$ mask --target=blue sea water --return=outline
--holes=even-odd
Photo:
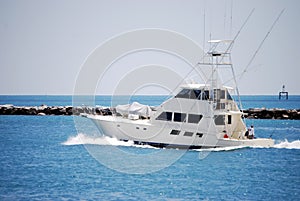
[[[173,149],[167,150],[160,150],[133,146],[116,142],[107,143],[101,139],[90,138],[86,133],[77,133],[73,116],[11,116],[1,115],[0,123],[0,200],[300,200],[300,121],[294,120],[246,120],[247,125],[254,124],[257,137],[267,137],[272,136],[276,141],[275,148],[243,148],[215,150],[205,152],[192,150],[185,152]],[[158,171],[135,174],[129,174],[112,169],[95,159],[95,155],[91,154],[92,149],[97,148],[99,157],[108,159],[113,163],[122,167],[127,164],[129,159],[110,155],[110,151],[116,147],[126,153],[143,155],[147,158],[149,153],[160,151],[165,152],[170,156],[183,152],[181,157],[173,163]],[[0,96],[0,104],[29,105],[72,105],[72,98],[68,96]],[[242,97],[244,108],[256,107],[279,108],[299,108],[300,101],[299,96],[293,96],[287,101],[278,101],[276,97],[264,96],[252,97]],[[167,97],[133,97],[132,99],[151,105],[157,105]],[[100,105],[109,105],[111,97],[96,97],[96,103]],[[150,166],[141,162],[134,164],[137,170]],[[88,145],[93,141],[97,145]],[[157,168],[154,162],[153,169]]]

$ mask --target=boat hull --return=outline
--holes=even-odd
[[[156,147],[161,147],[187,149],[200,149],[224,147],[238,146],[272,147],[274,144],[274,140],[262,138],[254,139],[241,139],[221,138],[217,138],[218,135],[214,126],[213,125],[201,128],[196,128],[197,132],[187,132],[189,129],[181,125],[173,124],[167,122],[160,125],[155,125],[151,124],[150,120],[130,120],[112,116],[88,116],[96,125],[102,131],[104,135],[115,138],[122,141],[132,141],[136,144],[149,145]],[[181,132],[177,134],[171,134],[173,130],[181,130]]]

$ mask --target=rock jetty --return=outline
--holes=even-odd
[[[261,108],[249,108],[251,109],[243,110],[244,114],[245,113],[244,117],[248,119],[291,119],[300,120],[300,109],[281,109],[275,108],[271,109]]]
[[[113,108],[98,107],[76,106],[77,107],[69,106],[49,106],[45,105],[37,106],[24,106],[4,105],[0,105],[0,115],[42,115],[40,116],[47,115],[80,115],[81,113],[101,115],[111,115]],[[251,108],[249,109],[243,110],[245,118],[250,119],[291,119],[300,120],[300,109],[281,109],[273,108],[275,109],[257,108]]]
[[[0,105],[0,115],[42,115],[40,116],[49,115],[79,115],[82,113],[90,114],[107,115],[111,115],[112,113],[110,108],[98,107],[92,107],[80,106],[76,107],[70,106],[49,106],[45,105],[37,106],[24,106],[4,105]]]

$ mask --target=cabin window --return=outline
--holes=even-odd
[[[196,90],[198,89],[192,90],[188,89],[184,89],[178,93],[175,97],[178,98],[194,99],[200,99],[201,95],[201,90]]]
[[[188,132],[187,130],[184,134],[184,136],[188,136],[189,137],[193,136],[193,132]]]
[[[170,133],[170,135],[179,135],[180,131],[181,130],[172,130]]]
[[[202,100],[209,100],[209,92],[210,91],[206,90],[202,93]]]
[[[177,122],[185,122],[186,120],[186,114],[180,113],[174,113],[174,121]]]
[[[197,133],[196,136],[199,136],[197,137],[201,138],[203,137],[203,133]]]
[[[225,99],[226,98],[225,93],[226,95],[225,90],[221,90],[220,93],[220,99]]]
[[[178,93],[175,97],[178,98],[185,98],[189,99],[190,97],[190,90],[188,89],[184,89]]]
[[[216,100],[225,99],[225,90],[218,89],[214,89],[214,97]]]
[[[230,115],[228,115],[228,124],[231,124],[232,122],[232,116]]]
[[[223,115],[216,115],[214,116],[215,122],[215,124],[218,125],[225,125],[225,116]]]
[[[201,95],[201,90],[192,90],[190,95],[190,99],[200,99]]]
[[[188,114],[188,123],[194,123],[198,124],[202,118],[202,115],[192,114]]]
[[[227,90],[227,100],[233,100],[231,96]]]
[[[156,119],[156,120],[171,121],[172,119],[172,112],[162,112]]]

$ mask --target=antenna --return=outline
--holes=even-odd
[[[233,12],[233,0],[231,0],[231,10],[230,23],[230,39],[232,35],[232,22],[233,16],[232,18]]]
[[[224,28],[223,26],[224,30],[223,32],[224,34],[224,40],[226,37],[226,24],[227,10],[227,3],[226,2],[228,1],[225,1],[225,5],[224,8],[225,6],[224,11],[224,26],[223,24]]]
[[[205,9],[206,11],[205,0],[204,3],[204,24],[203,22],[204,26],[203,24],[204,28],[203,42],[203,51],[205,51],[205,39],[206,29],[205,31],[206,25],[206,19],[205,18],[206,14]]]

